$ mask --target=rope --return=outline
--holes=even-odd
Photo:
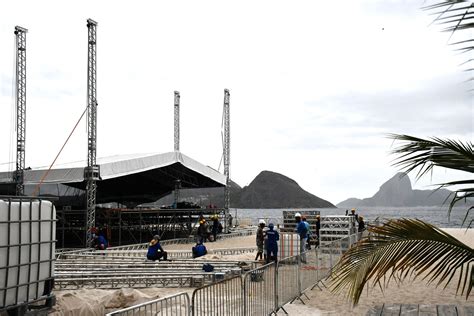
[[[40,187],[52,168],[62,151],[72,135],[80,122],[82,119],[88,108],[88,106],[87,105],[85,109],[83,112],[72,130],[53,161],[46,172],[45,172],[40,181],[36,187],[32,195],[32,196],[36,196],[38,194]]]

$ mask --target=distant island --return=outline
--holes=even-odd
[[[356,198],[349,198],[337,204],[337,207],[342,208],[348,208],[368,206],[381,207],[403,207],[426,206],[441,206],[446,200],[452,192],[446,189],[432,190],[413,190],[409,176],[404,173],[399,172],[383,184],[375,195],[369,198],[360,199]]]
[[[231,182],[231,208],[336,208],[331,202],[314,195],[301,188],[296,181],[276,172],[266,171],[262,171],[249,185],[242,188],[235,182]],[[210,189],[191,189],[181,190],[180,195],[181,200],[192,202],[203,206],[212,205],[219,207],[223,207],[224,203],[223,188],[212,188]],[[173,195],[171,194],[152,204],[157,205],[168,205],[173,203]]]

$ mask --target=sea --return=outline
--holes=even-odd
[[[463,220],[470,206],[455,207],[448,218],[448,206],[439,207],[362,207],[356,209],[356,214],[364,216],[364,221],[369,223],[378,220],[404,218],[416,218],[442,228],[460,228],[465,227],[470,221],[474,219],[474,210],[470,212],[466,223],[462,226]],[[259,219],[264,219],[267,223],[272,222],[275,224],[283,224],[283,211],[297,211],[304,215],[305,211],[315,210],[320,211],[320,216],[331,215],[346,215],[346,209],[336,208],[287,208],[285,209],[230,209],[231,213],[236,223],[243,223],[257,225]]]

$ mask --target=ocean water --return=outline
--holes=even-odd
[[[410,218],[416,218],[443,228],[451,227],[452,228],[460,228],[469,206],[463,207],[456,207],[452,210],[450,218],[448,220],[448,206],[442,207],[362,207],[356,209],[356,213],[363,216],[365,221],[371,222],[377,219]],[[283,210],[298,211],[304,215],[304,212],[310,210],[316,210],[320,211],[321,216],[328,215],[345,215],[346,209],[332,208],[313,208],[311,209],[231,209],[231,214],[237,221],[246,222],[250,221],[252,224],[256,225],[259,219],[265,219],[267,223],[272,222],[275,224],[283,224]],[[474,209],[469,216],[464,227],[468,224],[470,220],[474,219]]]

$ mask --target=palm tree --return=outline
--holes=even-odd
[[[331,290],[335,292],[348,291],[348,296],[354,304],[358,303],[360,296],[365,285],[371,281],[373,285],[381,285],[381,281],[388,273],[388,280],[395,278],[402,280],[412,275],[416,278],[422,276],[430,283],[438,280],[437,285],[451,283],[456,272],[460,274],[458,279],[457,290],[461,295],[469,296],[474,285],[474,250],[438,228],[432,225],[416,219],[399,219],[386,221],[381,227],[369,227],[370,237],[364,239],[344,254],[341,259],[334,267],[330,276],[332,279]],[[400,167],[408,173],[417,169],[417,179],[431,171],[435,166],[464,171],[474,174],[474,147],[471,141],[464,143],[457,141],[434,138],[428,140],[406,135],[399,135],[393,134],[388,136],[396,141],[404,141],[402,145],[394,149],[392,153],[398,155],[394,162],[396,166]],[[467,187],[456,190],[450,203],[449,210],[459,201],[474,197],[474,187]],[[463,180],[440,184],[440,188],[458,185],[474,185],[474,180]],[[469,212],[473,207],[466,211],[465,221]]]

